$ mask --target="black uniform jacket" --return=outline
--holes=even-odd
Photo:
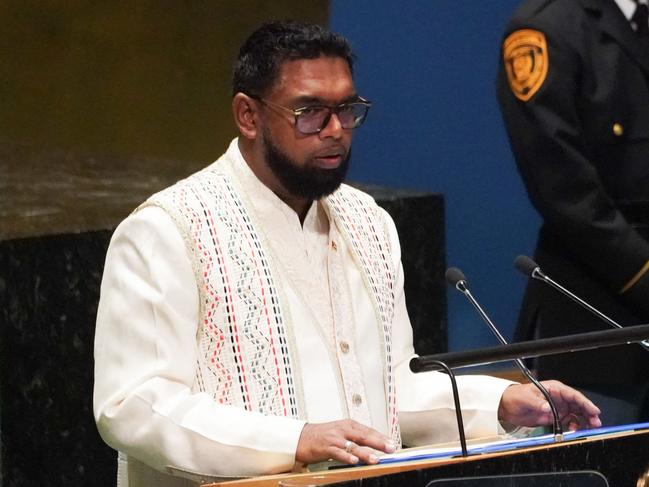
[[[504,38],[523,28],[543,32],[547,46],[547,73],[543,82],[526,102],[513,94],[502,59],[497,85],[498,97],[515,158],[532,203],[543,218],[535,258],[546,273],[623,325],[649,323],[649,272],[644,272],[649,261],[649,44],[644,45],[613,0],[530,0],[521,5],[508,25]],[[580,385],[649,382],[649,354],[636,345],[545,358],[539,362],[539,376],[559,378]],[[608,329],[607,325],[542,283],[535,281],[528,283],[515,339],[530,339],[535,333],[542,337]]]

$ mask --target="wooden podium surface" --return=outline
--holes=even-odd
[[[379,487],[408,485],[425,487],[431,480],[437,479],[549,472],[596,471],[604,475],[608,481],[610,487],[649,487],[649,429],[604,435],[534,447],[466,457],[420,460],[371,466],[344,468],[309,473],[273,475],[212,484],[208,487],[272,487],[281,486],[283,481],[289,485],[325,485],[337,483],[339,487]]]

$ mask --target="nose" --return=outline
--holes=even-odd
[[[344,130],[338,117],[338,115],[332,112],[329,117],[325,125],[318,134],[320,138],[324,138],[331,137],[335,139],[340,139],[342,136]]]

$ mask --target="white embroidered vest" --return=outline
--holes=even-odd
[[[223,171],[217,162],[153,196],[140,207],[153,205],[161,207],[170,215],[182,233],[196,276],[200,302],[199,324],[197,335],[199,350],[195,389],[210,394],[218,403],[232,405],[264,414],[306,419],[294,339],[287,306],[278,290],[277,278],[250,213],[237,189],[236,178],[227,171]],[[332,220],[351,248],[373,302],[383,341],[387,414],[391,438],[400,444],[391,340],[394,309],[394,287],[396,275],[390,255],[390,242],[378,207],[371,196],[343,184],[340,189],[324,200]]]

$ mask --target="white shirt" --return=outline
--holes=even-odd
[[[295,460],[295,452],[304,421],[281,417],[270,417],[215,403],[208,394],[193,391],[197,353],[198,294],[192,265],[177,226],[161,208],[147,207],[129,216],[114,232],[106,259],[96,328],[94,412],[100,433],[108,444],[129,456],[120,465],[121,486],[152,486],[188,485],[169,474],[201,478],[268,474],[291,470]],[[276,261],[295,331],[308,422],[322,422],[351,417],[388,434],[380,338],[370,295],[364,287],[361,272],[319,203],[313,203],[302,226],[296,214],[256,178],[239,152],[236,138],[228,149],[233,169],[270,244],[269,252]],[[410,446],[454,440],[458,437],[448,376],[439,373],[413,374],[407,365],[413,354],[411,326],[406,312],[398,237],[392,219],[383,212],[390,231],[397,278],[393,341],[400,426],[404,442]],[[459,377],[459,382],[465,427],[468,437],[489,436],[501,431],[496,417],[500,398],[509,382],[487,377]],[[332,302],[326,270],[328,252],[342,252],[347,290],[350,296],[355,319],[344,336],[350,352],[340,353],[341,342],[333,335]]]
[[[645,4],[649,3],[647,0],[638,0],[638,2],[634,0],[614,0],[628,21],[630,21],[633,29],[637,31],[637,27],[634,22],[631,22],[631,17],[632,18],[637,6],[637,3],[643,3]]]

